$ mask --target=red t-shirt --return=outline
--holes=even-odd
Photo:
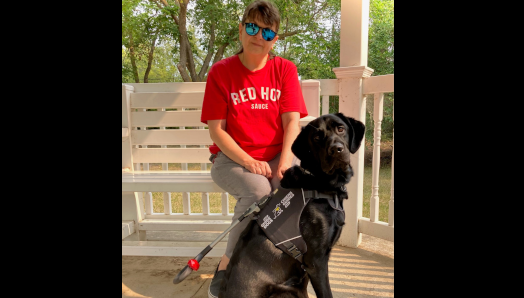
[[[249,71],[241,62],[237,54],[213,64],[209,72],[206,85],[201,117],[201,122],[207,124],[208,120],[226,119],[226,131],[244,151],[256,160],[265,161],[271,160],[282,150],[283,136],[283,128],[281,118],[282,113],[289,112],[300,112],[300,118],[308,116],[302,93],[296,66],[290,61],[277,56],[268,61],[262,69],[255,71]],[[208,148],[213,155],[221,150],[214,144]]]

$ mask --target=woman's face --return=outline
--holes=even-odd
[[[253,23],[260,27],[260,28],[256,35],[252,36],[247,34],[245,28],[245,24],[240,23],[239,28],[239,34],[243,47],[244,52],[251,54],[267,55],[275,43],[278,39],[278,35],[271,41],[267,41],[262,38],[262,28],[269,28],[276,32],[276,25],[269,25],[257,20],[253,20],[247,19],[245,23]]]

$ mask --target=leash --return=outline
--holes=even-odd
[[[187,265],[180,271],[173,281],[174,284],[177,284],[184,280],[193,270],[196,271],[198,270],[200,265],[199,263],[208,252],[221,240],[237,225],[244,219],[252,214],[258,214],[272,196],[276,194],[278,190],[277,187],[272,193],[261,198],[259,202],[254,203],[236,220],[221,234],[210,244],[203,250],[193,259],[189,260]]]

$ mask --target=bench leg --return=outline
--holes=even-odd
[[[141,196],[134,192],[122,192],[122,220],[133,220],[135,225],[135,230],[138,235],[139,241],[145,241],[146,239],[145,231],[140,231],[139,226],[139,222],[141,222],[144,218],[143,202]]]

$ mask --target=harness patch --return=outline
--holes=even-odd
[[[300,262],[302,262],[302,257],[307,251],[307,246],[302,236],[299,225],[300,217],[304,208],[312,198],[325,199],[333,209],[344,213],[343,207],[339,201],[337,195],[319,193],[315,190],[287,189],[281,187],[274,190],[272,195],[265,200],[261,210],[256,218],[257,223],[262,229],[270,241],[278,248]],[[302,197],[304,200],[298,199],[291,200],[295,197]]]
[[[269,215],[266,215],[263,219],[263,223],[261,225],[262,228],[265,229],[270,225],[273,221]]]
[[[274,219],[275,219],[284,211],[280,208],[280,204],[281,203],[277,204],[274,210],[273,209]]]
[[[294,196],[293,192],[289,192],[281,201],[281,202],[286,208],[290,205],[290,201]]]
[[[293,199],[295,197],[302,197],[302,189],[285,189],[280,187],[278,192],[274,193],[265,206],[260,212],[258,218],[256,219],[258,224],[262,229],[268,238],[277,247],[294,258],[298,258],[307,251],[307,247],[303,239],[300,231],[299,222],[302,211],[309,200]],[[300,257],[299,261],[302,261]],[[293,249],[287,248],[292,247]]]

